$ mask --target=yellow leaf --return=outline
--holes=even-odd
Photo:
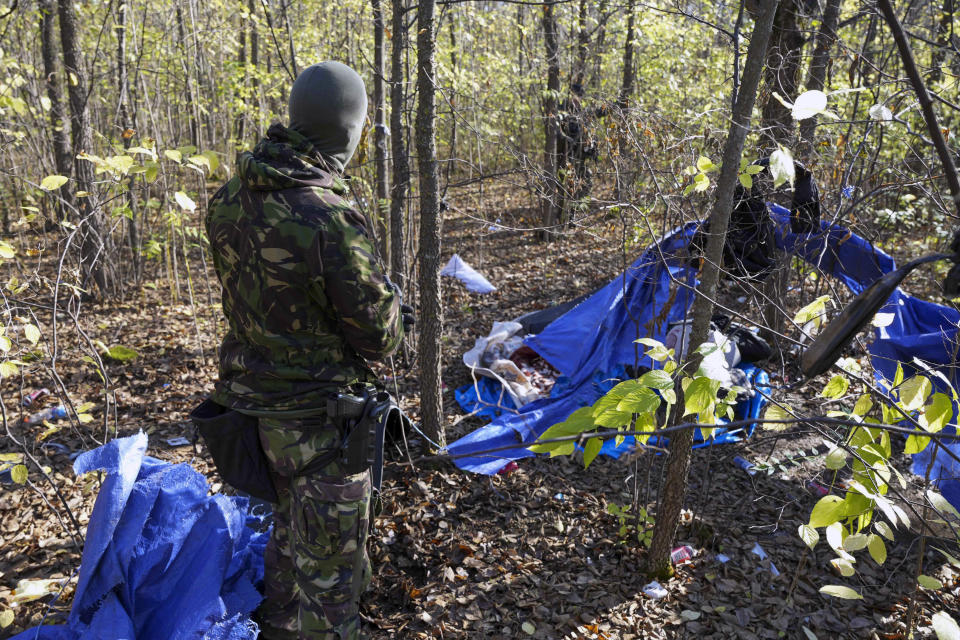
[[[24,335],[31,344],[37,344],[42,335],[39,329],[35,325],[31,324],[27,324],[23,326]]]
[[[174,195],[174,199],[181,208],[187,211],[194,211],[196,208],[196,204],[188,195],[181,191],[177,191]]]
[[[7,361],[0,362],[0,377],[6,378],[15,376],[18,370],[17,366],[11,361],[7,360]]]
[[[61,175],[49,175],[42,180],[40,184],[41,189],[48,191],[53,191],[58,189],[62,186],[67,183],[69,179],[65,176]]]
[[[18,464],[11,469],[11,478],[15,483],[19,484],[23,484],[27,481],[28,475],[28,471],[26,466],[22,464]]]
[[[180,163],[182,159],[182,155],[179,151],[172,149],[168,149],[163,152],[165,157],[175,162]]]
[[[14,614],[12,610],[6,609],[0,613],[0,628],[5,628],[9,626],[13,623],[14,619]]]

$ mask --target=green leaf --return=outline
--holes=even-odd
[[[931,616],[932,627],[937,636],[937,640],[960,640],[960,627],[947,612],[940,611]]]
[[[11,470],[11,478],[14,482],[18,484],[22,484],[26,483],[28,476],[28,470],[26,466],[22,464],[19,464],[14,466]]]
[[[202,155],[195,155],[188,158],[188,162],[196,167],[206,168],[208,172],[212,171],[210,161],[206,156]]]
[[[594,428],[596,424],[593,419],[593,407],[588,406],[577,409],[563,422],[553,425],[541,434],[537,441],[541,441],[568,436],[577,435]],[[569,455],[575,448],[574,442],[568,442],[537,444],[531,445],[528,449],[535,453],[550,453],[552,457],[559,455]]]
[[[114,345],[105,351],[103,355],[104,355],[111,359],[121,362],[126,362],[135,359],[139,355],[137,351],[120,345]]]
[[[864,598],[858,592],[848,587],[840,585],[828,585],[820,588],[820,593],[834,597],[845,599],[859,600]]]
[[[887,557],[886,546],[881,537],[875,534],[870,534],[868,544],[868,550],[870,555],[877,564],[883,565]]]
[[[928,378],[922,375],[916,375],[903,382],[898,388],[901,407],[908,412],[916,410],[922,407],[932,392],[932,384]]]
[[[820,499],[814,507],[811,513],[809,526],[816,528],[824,527],[837,522],[843,517],[845,508],[844,500],[837,496],[831,495],[827,495]]]
[[[889,525],[885,521],[878,520],[874,524],[875,529],[883,536],[892,542],[894,539],[894,535],[893,531]]]
[[[181,191],[177,191],[174,195],[174,199],[179,206],[184,210],[193,212],[196,208],[196,203],[185,193]]]
[[[752,176],[746,173],[742,173],[738,175],[738,179],[741,185],[746,189],[751,189],[753,185],[753,181]]]
[[[844,577],[850,577],[852,576],[857,572],[853,566],[853,562],[849,559],[844,557],[831,559],[830,564]]]
[[[960,568],[960,560],[949,553],[937,547],[932,547],[942,554],[945,558],[953,567]]]
[[[694,190],[697,192],[704,192],[709,188],[710,182],[709,178],[703,173],[698,173],[694,178],[693,182]]]
[[[24,335],[29,342],[34,345],[38,342],[41,337],[41,332],[35,325],[31,324],[25,324],[23,327]]]
[[[700,376],[693,379],[684,391],[685,409],[683,416],[695,413],[700,414],[710,411],[716,403],[717,393],[721,383],[717,380],[713,380],[704,376]]]
[[[16,251],[13,246],[6,242],[0,240],[0,258],[8,259],[12,258],[16,255]]]
[[[774,182],[774,187],[776,188],[785,183],[793,185],[795,178],[795,167],[793,157],[789,150],[781,146],[771,154],[769,161],[769,169]]]
[[[830,451],[825,458],[825,466],[831,470],[837,470],[842,468],[846,465],[847,453],[843,448],[837,447]]]
[[[925,575],[920,575],[917,579],[919,585],[926,589],[932,590],[936,590],[940,589],[944,586],[941,581],[933,577]]]
[[[853,415],[861,417],[867,414],[873,406],[873,402],[869,395],[862,395],[857,401],[853,410]]]
[[[955,518],[960,519],[960,512],[940,494],[937,491],[929,490],[925,493],[930,503],[930,504],[942,514],[952,514]]]
[[[915,435],[911,435],[907,439],[905,444],[904,453],[910,455],[918,453],[924,450],[929,443],[930,439],[929,437]]]
[[[647,387],[660,390],[673,389],[674,385],[674,381],[669,373],[663,370],[654,369],[643,374],[639,379],[639,383]]]
[[[838,375],[834,375],[824,388],[820,395],[827,398],[834,399],[841,397],[849,390],[849,382],[844,376]]]
[[[866,534],[856,533],[847,536],[843,542],[843,549],[851,553],[861,550],[867,546],[869,538]]]
[[[799,95],[794,103],[792,107],[792,114],[794,119],[798,121],[810,118],[826,111],[827,105],[827,96],[823,91],[817,90],[809,90]]]
[[[933,433],[939,432],[942,428],[948,424],[953,415],[953,407],[949,396],[939,392],[933,394],[930,404],[924,407],[923,419],[926,424],[924,425],[927,430]]]
[[[798,528],[798,532],[799,536],[808,547],[812,550],[819,541],[820,536],[816,529],[806,524],[801,524]]]
[[[700,156],[696,163],[696,168],[700,171],[705,173],[717,170],[718,166],[715,164],[708,158],[704,156]]]
[[[40,188],[46,191],[53,191],[58,189],[69,181],[69,178],[65,176],[56,174],[47,176],[40,182]]]
[[[0,377],[7,378],[15,376],[18,372],[18,368],[16,364],[8,360],[4,360],[6,361],[0,362]]]
[[[801,325],[805,324],[811,320],[818,318],[825,314],[826,310],[826,302],[830,299],[830,295],[823,295],[814,300],[800,309],[794,316],[794,322]]]
[[[182,160],[182,154],[178,150],[168,149],[163,152],[165,157],[179,164]]]
[[[603,443],[600,438],[590,438],[584,446],[584,467],[587,468],[596,457],[602,447]]]

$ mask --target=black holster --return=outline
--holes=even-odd
[[[204,439],[216,467],[223,481],[237,489],[255,497],[274,503],[278,502],[278,495],[271,477],[270,468],[259,439],[258,418],[240,413],[218,404],[208,399],[193,410],[190,417],[198,432]]]
[[[375,494],[379,494],[381,489],[383,464],[383,452],[385,433],[397,433],[404,428],[407,418],[389,394],[383,391],[370,391],[359,395],[343,394],[336,394],[329,399],[327,409],[328,417],[341,426],[343,437],[341,449],[341,461],[345,474],[352,475],[370,469],[372,485]]]

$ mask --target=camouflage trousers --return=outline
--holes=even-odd
[[[359,597],[370,582],[371,570],[366,544],[369,529],[371,482],[369,471],[344,477],[337,454],[341,436],[337,426],[327,421],[322,414],[308,418],[288,419],[260,418],[260,437],[266,456],[278,478],[279,503],[274,506],[274,529],[265,551],[265,599],[258,610],[264,639],[356,640],[360,639]]]

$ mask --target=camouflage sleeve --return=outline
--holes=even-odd
[[[336,314],[347,342],[362,356],[368,360],[381,360],[392,354],[398,347],[403,337],[403,331],[399,297],[387,283],[377,258],[374,246],[366,231],[364,218],[357,212],[347,207],[334,212],[320,240],[319,257],[322,265],[323,283],[326,295]]]

